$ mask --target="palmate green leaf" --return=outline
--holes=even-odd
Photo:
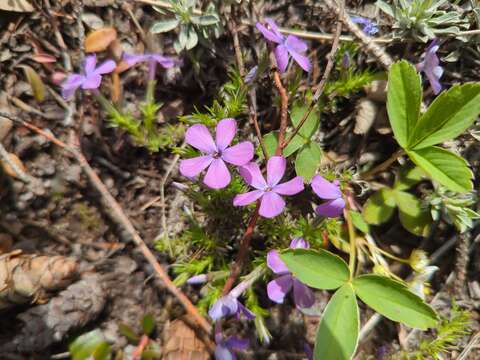
[[[334,289],[338,288],[344,284],[349,280],[350,275],[348,266],[342,258],[325,250],[290,249],[281,253],[280,257],[284,262],[295,277],[305,284],[318,289]]]
[[[163,20],[155,22],[150,28],[150,32],[154,34],[166,32],[170,31],[176,28],[179,24],[179,20],[175,18],[164,20]]]
[[[473,174],[468,165],[467,161],[461,157],[449,151],[439,147],[432,146],[427,148],[408,151],[407,153],[414,163],[420,167],[434,180],[448,188],[449,190],[459,192],[470,192],[473,188]]]
[[[392,189],[388,188],[382,188],[371,196],[366,202],[363,211],[363,216],[365,220],[368,224],[377,225],[384,223],[390,219],[394,211],[396,206],[394,194]]]
[[[317,332],[314,351],[314,360],[347,360],[351,359],[355,352],[357,346],[359,329],[359,312],[356,297],[351,283],[346,283],[339,289],[333,295],[323,313]]]
[[[429,235],[432,222],[432,218],[429,209],[423,207],[420,199],[409,193],[397,190],[393,192],[399,210],[399,218],[404,228],[415,235],[425,237]]]
[[[480,113],[480,84],[476,83],[467,83],[469,84],[456,85],[446,91],[441,93],[431,104],[424,115],[418,121],[408,141],[408,149],[421,149],[453,139],[462,133],[474,123]]]
[[[321,160],[322,153],[321,148],[316,142],[310,142],[304,145],[298,152],[295,161],[295,166],[296,174],[303,177],[304,181],[309,182],[316,172],[320,164]]]
[[[390,122],[392,128],[396,139],[402,148],[406,148],[409,144],[409,140],[418,120],[420,112],[420,107],[422,96],[421,79],[414,66],[406,61],[401,61],[392,65],[389,72],[388,82],[387,105],[387,109]]]
[[[365,303],[379,313],[391,320],[400,322],[410,327],[424,330],[434,327],[438,321],[438,317],[436,313],[431,307],[424,303],[422,299],[410,291],[401,283],[386,277],[378,275],[368,274],[354,279],[353,284],[357,296]]]
[[[311,138],[318,128],[320,123],[319,116],[318,112],[314,109],[309,115],[297,134],[299,134],[307,140]],[[291,119],[292,123],[295,128],[299,125],[304,115],[308,109],[308,105],[294,105],[291,111]]]

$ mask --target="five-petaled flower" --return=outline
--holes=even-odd
[[[238,321],[240,319],[241,315],[245,315],[246,319],[251,320],[255,318],[255,314],[254,314],[249,310],[238,300],[236,295],[231,293],[233,292],[233,289],[232,292],[222,297],[215,302],[210,309],[208,313],[212,320],[216,321],[221,318],[232,315],[235,315]]]
[[[224,339],[220,331],[215,334],[216,346],[214,356],[215,354],[215,360],[235,360],[237,355],[232,351],[241,351],[247,349],[249,345],[249,341],[245,339],[241,339],[236,337],[231,337]]]
[[[275,56],[277,64],[281,72],[285,72],[288,65],[290,55],[296,61],[301,68],[308,72],[311,70],[311,63],[309,59],[305,54],[307,47],[306,43],[295,36],[291,35],[285,36],[281,34],[278,27],[273,20],[269,18],[265,18],[265,24],[259,23],[256,24],[257,29],[262,33],[265,38],[271,42],[278,44],[275,49]]]
[[[292,288],[293,286],[293,294],[295,303],[298,308],[309,308],[314,304],[315,300],[314,294],[310,288],[301,282],[292,275],[283,261],[281,260],[277,250],[270,250],[267,255],[267,266],[276,274],[280,276],[278,277],[267,284],[267,293],[269,298],[276,303],[283,303],[285,297]],[[309,243],[302,238],[294,238],[290,244],[290,248],[295,249],[309,249]]]
[[[319,175],[317,175],[312,179],[312,183],[311,183],[313,191],[322,199],[327,200],[327,201],[320,205],[316,207],[315,211],[319,215],[326,217],[337,217],[341,215],[345,206],[345,202],[342,195],[338,181],[335,181],[332,183],[328,181]]]
[[[162,55],[154,53],[147,53],[143,54],[125,54],[123,59],[130,67],[140,62],[148,62],[149,66],[149,80],[154,80],[155,76],[156,63],[160,64],[163,68],[170,68],[176,65],[177,61],[176,59],[170,57],[166,57]]]
[[[185,139],[188,144],[201,151],[203,155],[189,159],[182,160],[180,163],[180,173],[187,177],[195,177],[208,167],[208,169],[203,181],[207,186],[214,189],[218,189],[226,187],[231,182],[231,176],[225,162],[235,165],[240,166],[244,165],[251,161],[254,155],[254,147],[252,143],[248,141],[242,142],[229,147],[237,131],[237,127],[235,119],[228,118],[222,120],[217,124],[216,131],[216,140],[214,141],[206,126],[202,124],[196,124],[190,127],[186,132]]]
[[[439,65],[440,63],[439,59],[436,53],[440,49],[436,39],[435,38],[428,47],[424,55],[423,61],[416,65],[418,71],[424,72],[432,88],[435,95],[441,92],[442,86],[439,81],[443,74],[443,68]]]
[[[252,162],[244,166],[240,167],[240,174],[249,185],[256,189],[246,193],[236,195],[233,201],[233,206],[245,206],[261,198],[260,203],[259,214],[264,217],[269,218],[275,217],[281,213],[285,206],[285,202],[280,195],[294,195],[304,190],[303,178],[298,176],[284,183],[278,184],[284,175],[286,168],[286,159],[281,156],[272,156],[267,163],[267,180],[266,182],[257,163]]]
[[[68,76],[66,80],[62,84],[62,95],[65,99],[69,99],[80,86],[83,89],[98,89],[101,83],[102,77],[101,75],[112,72],[116,67],[116,63],[112,60],[107,60],[97,67],[96,66],[97,58],[96,60],[96,55],[91,55],[86,57],[85,61],[83,74],[74,73]]]
[[[362,29],[366,34],[371,36],[376,34],[379,30],[377,24],[371,20],[366,18],[360,17],[352,17],[351,20],[355,23],[357,23],[363,25]]]

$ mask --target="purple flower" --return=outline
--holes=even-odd
[[[294,195],[304,190],[303,178],[298,176],[284,183],[279,184],[286,170],[286,159],[281,156],[273,156],[268,160],[267,167],[267,180],[266,182],[257,163],[252,162],[244,166],[240,167],[240,174],[249,185],[256,189],[256,190],[241,194],[236,195],[233,201],[233,206],[245,206],[261,198],[259,213],[262,217],[272,218],[280,214],[283,210],[285,206],[285,202],[280,195]]]
[[[222,297],[215,302],[210,309],[208,313],[211,318],[215,321],[223,317],[235,315],[238,321],[243,314],[249,321],[255,318],[255,315],[242,304],[238,300],[236,296],[231,293]]]
[[[432,88],[435,95],[441,92],[442,86],[439,81],[443,74],[443,68],[439,65],[440,63],[439,59],[436,53],[438,51],[439,47],[435,38],[430,44],[427,49],[424,55],[423,61],[416,65],[418,71],[424,72]]]
[[[198,274],[200,275],[195,275],[189,278],[186,282],[188,284],[193,285],[206,283],[208,279],[208,276],[205,274]]]
[[[270,281],[267,285],[267,293],[269,298],[276,303],[283,303],[285,297],[292,288],[293,286],[293,292],[295,304],[299,308],[309,308],[314,304],[315,300],[312,290],[297,279],[292,275],[283,261],[281,260],[277,250],[270,250],[267,255],[267,265],[274,273],[279,275],[281,275],[274,280]],[[302,238],[294,238],[290,244],[290,248],[295,249],[309,249],[309,243]]]
[[[315,193],[322,199],[328,200],[317,207],[315,210],[317,214],[326,217],[337,217],[341,215],[345,206],[345,202],[342,196],[338,181],[335,181],[332,183],[328,181],[319,175],[316,175],[312,180],[312,188]]]
[[[201,124],[196,124],[190,127],[186,132],[185,139],[188,144],[201,151],[203,155],[198,157],[180,161],[180,170],[181,174],[187,177],[195,177],[205,169],[208,168],[207,172],[203,180],[204,184],[213,189],[218,189],[226,187],[231,182],[231,176],[225,162],[235,165],[240,166],[247,164],[254,157],[254,147],[252,143],[248,141],[242,142],[230,147],[229,147],[237,131],[237,127],[235,119],[228,118],[222,120],[217,124],[216,131],[216,140],[214,141],[206,126]]]
[[[355,23],[364,25],[362,29],[366,34],[371,36],[376,34],[379,30],[377,24],[371,20],[366,18],[360,17],[352,17],[351,20]]]
[[[62,84],[62,95],[65,99],[69,99],[80,86],[83,89],[98,89],[101,83],[102,78],[101,74],[106,74],[112,72],[116,67],[116,63],[112,60],[108,60],[96,67],[96,61],[97,63],[96,55],[91,55],[86,57],[84,67],[84,73],[82,74],[74,73],[68,76],[66,80]]]
[[[278,27],[273,20],[269,18],[265,18],[266,25],[259,23],[255,24],[257,28],[268,41],[278,44],[275,49],[275,57],[279,68],[281,72],[285,72],[288,65],[290,55],[296,61],[301,68],[308,72],[311,70],[311,63],[308,57],[304,55],[307,50],[307,44],[295,36],[291,35],[285,36],[281,34]]]
[[[155,76],[156,64],[160,64],[163,68],[170,68],[176,65],[177,61],[176,59],[170,57],[166,57],[162,55],[154,53],[147,53],[138,55],[134,54],[125,54],[123,59],[130,67],[140,62],[149,62],[149,80],[154,80]]]
[[[241,339],[236,337],[230,337],[224,340],[220,331],[215,334],[215,341],[217,345],[215,351],[214,356],[215,354],[215,360],[235,360],[237,355],[231,350],[240,351],[245,350],[249,345],[249,341],[245,339]]]

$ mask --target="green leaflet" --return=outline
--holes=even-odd
[[[394,321],[400,322],[410,327],[424,330],[434,327],[438,320],[436,312],[429,306],[423,302],[421,298],[409,291],[407,287],[400,283],[389,278],[382,276],[370,274],[371,275],[364,275],[354,279],[353,284],[355,292],[360,299],[369,306],[382,315]]]
[[[321,160],[322,151],[319,145],[315,142],[311,142],[304,145],[298,152],[295,161],[295,166],[296,174],[303,177],[304,181],[309,182],[316,172],[320,164]]]
[[[473,190],[473,174],[468,165],[467,161],[461,157],[449,151],[439,147],[430,147],[416,150],[412,150],[407,152],[412,161],[419,166],[432,178],[452,191],[461,192],[467,192]]]
[[[171,19],[163,20],[155,22],[150,28],[150,32],[154,34],[159,33],[167,32],[172,30],[176,28],[179,24],[180,22],[177,18],[173,18]]]
[[[366,222],[373,225],[378,225],[388,221],[391,217],[394,211],[396,206],[395,199],[393,195],[393,190],[389,188],[383,188],[369,197],[369,198],[366,202],[363,209],[363,215]]]
[[[312,287],[319,289],[335,289],[340,287],[349,280],[350,274],[348,266],[343,259],[325,250],[290,249],[280,253],[280,258],[284,261],[288,268],[293,274],[297,278],[302,282]]]
[[[430,212],[428,208],[423,208],[422,205],[421,200],[409,193],[403,191],[396,190],[392,191],[399,209],[399,217],[402,224],[407,230],[416,235],[425,237],[429,235],[432,220]]]
[[[320,324],[317,331],[314,353],[314,360],[346,360],[351,359],[357,347],[359,328],[359,312],[356,297],[351,283],[346,283],[335,292],[324,311]]]

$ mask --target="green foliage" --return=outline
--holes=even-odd
[[[391,320],[400,322],[410,327],[426,330],[428,328],[435,327],[439,318],[433,309],[423,302],[421,298],[412,293],[406,286],[399,282],[383,276],[370,274],[361,276],[353,280],[353,286],[358,297],[365,303],[371,307],[376,311]]]
[[[441,7],[449,7],[448,0],[394,0],[391,5],[382,0],[378,0],[377,5],[381,10],[393,19],[394,36],[403,38],[410,37],[425,42],[429,39],[432,39],[442,34],[458,34],[461,28],[468,28],[468,21],[461,18],[459,13],[456,9],[452,11],[442,10]]]
[[[389,83],[387,101],[387,108],[390,121],[395,137],[400,145],[412,160],[419,166],[434,180],[453,191],[462,192],[467,192],[473,189],[473,174],[465,160],[453,153],[433,145],[455,138],[472,125],[480,112],[480,82],[454,86],[437,97],[424,114],[420,115],[420,107],[422,96],[420,78],[413,66],[404,60],[391,65],[389,76]]]
[[[105,360],[110,359],[111,351],[110,345],[106,342],[104,336],[100,330],[96,329],[82,335],[76,338],[69,346],[69,353],[73,360],[85,360],[89,359],[98,360]]]
[[[315,359],[328,360],[347,360],[351,358],[355,352],[357,346],[359,329],[359,312],[356,298],[354,290],[350,283],[346,283],[335,292],[324,311],[317,332],[314,351]]]
[[[393,214],[396,207],[398,207],[399,217],[401,223],[405,229],[417,236],[428,236],[431,227],[432,219],[428,208],[424,205],[420,199],[406,191],[421,180],[424,172],[418,167],[406,167],[400,173],[392,188],[387,187],[383,188],[376,192],[367,199],[363,209],[363,217],[368,224],[379,225],[389,220]]]
[[[216,38],[220,35],[222,30],[221,25],[220,18],[213,3],[209,4],[201,15],[198,15],[195,10],[195,0],[169,0],[171,7],[164,9],[172,13],[173,17],[157,21],[151,26],[150,30],[153,34],[169,32],[178,28],[178,35],[174,42],[174,48],[177,53],[187,50],[193,49],[199,42],[199,38],[205,41],[213,34]],[[154,5],[154,9],[163,14],[164,14],[163,8],[155,7]]]

